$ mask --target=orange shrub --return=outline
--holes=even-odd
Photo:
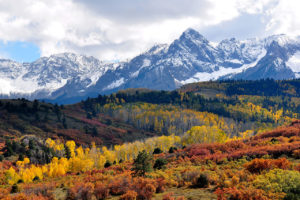
[[[215,195],[216,193],[218,197],[218,200],[228,200],[226,199],[235,200],[269,200],[271,199],[266,196],[264,191],[259,189],[251,188],[250,187],[246,188],[238,189],[234,187],[231,188],[225,188],[221,189],[219,188],[215,191]]]
[[[149,183],[147,184],[146,184],[144,188],[143,187],[141,191],[139,191],[138,198],[139,199],[144,199],[148,200],[152,199],[152,197],[156,190],[156,188],[153,184]]]
[[[9,190],[4,188],[0,188],[0,199],[4,199],[4,197],[5,197],[9,194]]]
[[[161,193],[165,191],[166,180],[162,178],[158,178],[160,179],[157,179],[157,184],[156,193]]]
[[[271,163],[269,159],[255,159],[250,162],[245,164],[244,167],[249,171],[252,173],[259,173],[264,170],[269,169],[271,169],[272,164]]]
[[[172,196],[175,194],[173,193],[167,193],[169,194],[165,194],[163,197],[163,200],[185,200],[184,196],[180,196],[176,198]]]
[[[295,165],[295,170],[299,171],[300,173],[300,165],[299,163],[296,167]]]
[[[173,196],[173,193],[167,193],[169,194],[166,194],[163,196],[163,200],[175,200],[175,198],[171,196]]]
[[[88,182],[89,183],[75,183],[77,184],[73,187],[69,189],[68,195],[68,199],[77,199],[88,200],[92,198],[94,191],[94,185],[92,183]]]
[[[291,164],[290,161],[289,161],[285,158],[280,158],[282,159],[277,159],[272,161],[272,164],[277,168],[283,169],[287,169],[290,168]]]
[[[29,195],[24,193],[21,193],[17,194],[13,196],[9,196],[9,195],[3,198],[0,199],[2,200],[52,200],[52,198],[48,198],[41,195]]]
[[[137,197],[137,193],[135,191],[129,190],[118,199],[120,200],[136,200]]]
[[[293,153],[293,157],[297,159],[300,159],[300,149],[296,150],[294,150]]]

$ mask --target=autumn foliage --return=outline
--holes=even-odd
[[[56,153],[65,156],[53,158],[50,163],[43,165],[32,164],[26,156],[24,160],[13,163],[6,161],[1,163],[1,183],[4,187],[0,187],[0,199],[55,199],[58,192],[68,200],[77,199],[106,199],[112,197],[125,200],[145,200],[156,199],[159,192],[162,199],[171,200],[180,200],[185,199],[185,193],[178,194],[170,193],[170,188],[177,188],[183,191],[187,189],[199,192],[209,191],[214,198],[240,200],[256,199],[261,200],[278,200],[287,197],[298,198],[298,189],[300,181],[299,166],[295,161],[300,145],[300,138],[298,134],[300,121],[287,126],[249,138],[243,138],[220,142],[193,144],[183,147],[187,139],[173,135],[163,136],[116,146],[112,148],[98,147],[94,144],[89,147],[78,146],[74,141],[63,142],[56,140],[49,139],[44,142],[49,148],[53,148]],[[157,168],[153,170],[145,170],[141,173],[136,173],[136,169],[153,168],[156,160],[163,161],[165,167]],[[184,135],[193,137],[205,138],[205,134],[198,136],[202,133],[197,128]],[[152,154],[157,147],[163,152],[159,154]],[[170,147],[177,147],[176,151],[169,152]],[[104,168],[105,162],[111,162],[110,166]],[[211,137],[218,138],[218,133]],[[194,140],[188,140],[190,144]],[[282,130],[279,135],[278,130]],[[10,194],[13,190],[14,194]]]

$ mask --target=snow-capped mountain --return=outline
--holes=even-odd
[[[222,79],[257,79],[266,78],[283,79],[300,78],[300,38],[293,39],[285,35],[275,35],[262,39],[251,39],[240,41],[234,38],[224,40],[217,44],[210,42],[195,30],[188,28],[180,37],[170,44],[155,45],[148,51],[134,58],[128,62],[112,63],[104,63],[95,58],[69,53],[59,54],[48,57],[43,57],[32,63],[19,63],[9,60],[0,60],[0,94],[2,98],[10,98],[23,97],[31,99],[37,98],[42,99],[50,99],[60,103],[68,103],[75,102],[90,96],[95,96],[101,93],[110,93],[120,89],[144,87],[143,88],[170,90],[177,88],[184,84],[195,82]]]
[[[9,60],[0,60],[0,93],[3,98],[7,97],[11,98],[24,97],[32,99],[35,98],[45,98],[52,97],[52,93],[74,79],[79,80],[82,88],[86,88],[92,86],[108,69],[109,65],[103,63],[96,58],[73,54],[71,53],[65,53],[49,56],[51,57],[43,57],[31,63],[19,63]]]

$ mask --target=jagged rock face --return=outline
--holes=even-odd
[[[241,73],[235,75],[231,78],[239,79],[256,80],[258,79],[269,78],[280,80],[285,79],[296,78],[296,76],[292,70],[292,69],[287,66],[286,63],[287,62],[289,58],[289,54],[292,54],[293,49],[290,49],[280,46],[277,41],[273,41],[267,49],[267,51],[266,56],[263,57],[257,64],[257,65],[244,71]]]
[[[218,45],[214,45],[196,31],[188,28],[180,37],[170,44],[155,45],[148,51],[127,62],[113,63],[104,63],[95,58],[69,53],[59,54],[48,57],[43,57],[32,63],[19,63],[9,60],[0,59],[0,94],[2,98],[10,98],[23,97],[31,99],[49,99],[61,103],[72,103],[100,93],[107,94],[121,89],[142,87],[144,88],[170,90],[177,88],[184,84],[193,82],[222,79],[249,79],[253,80],[263,78],[288,79],[300,77],[300,38],[292,39],[284,35],[276,35],[261,39],[251,39],[240,41],[234,38],[222,40]]]

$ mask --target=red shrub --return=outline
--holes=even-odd
[[[232,188],[226,188],[222,189],[218,188],[215,192],[216,195],[217,193],[218,199],[219,200],[228,200],[226,199],[235,200],[269,200],[271,199],[266,196],[265,197],[265,193],[263,190],[251,188],[242,189],[238,189],[234,187]]]
[[[286,158],[283,158],[279,159],[275,159],[277,160],[271,159],[255,159],[250,162],[246,163],[244,166],[249,172],[254,173],[259,173],[263,171],[263,170],[267,170],[275,168],[286,169],[288,169],[291,165],[291,164]]]
[[[152,197],[156,190],[156,188],[153,184],[149,183],[146,185],[144,186],[146,187],[141,188],[143,189],[139,191],[138,194],[138,199],[144,199],[148,200],[152,199]]]
[[[103,124],[100,122],[94,119],[81,118],[82,121],[86,123],[91,125],[95,125],[103,127],[107,127],[107,125]]]
[[[97,199],[99,200],[106,199],[109,195],[109,190],[103,183],[99,182],[98,181],[95,185],[94,189],[94,193]]]
[[[109,183],[108,187],[112,195],[120,195],[125,194],[128,189],[129,191],[130,185],[131,187],[132,179],[128,176],[119,176],[121,177],[117,177],[110,183]]]
[[[189,152],[188,154],[190,157],[195,156],[205,156],[210,155],[210,151],[206,149],[202,148],[192,148]]]
[[[300,120],[298,120],[293,122],[292,122],[290,126],[288,127],[282,127],[275,130],[269,132],[263,133],[254,137],[254,139],[259,139],[263,138],[276,137],[283,136],[285,137],[300,136]]]
[[[272,165],[269,159],[255,159],[250,162],[245,164],[244,167],[249,171],[252,173],[259,173],[264,170],[269,169],[271,169]]]

